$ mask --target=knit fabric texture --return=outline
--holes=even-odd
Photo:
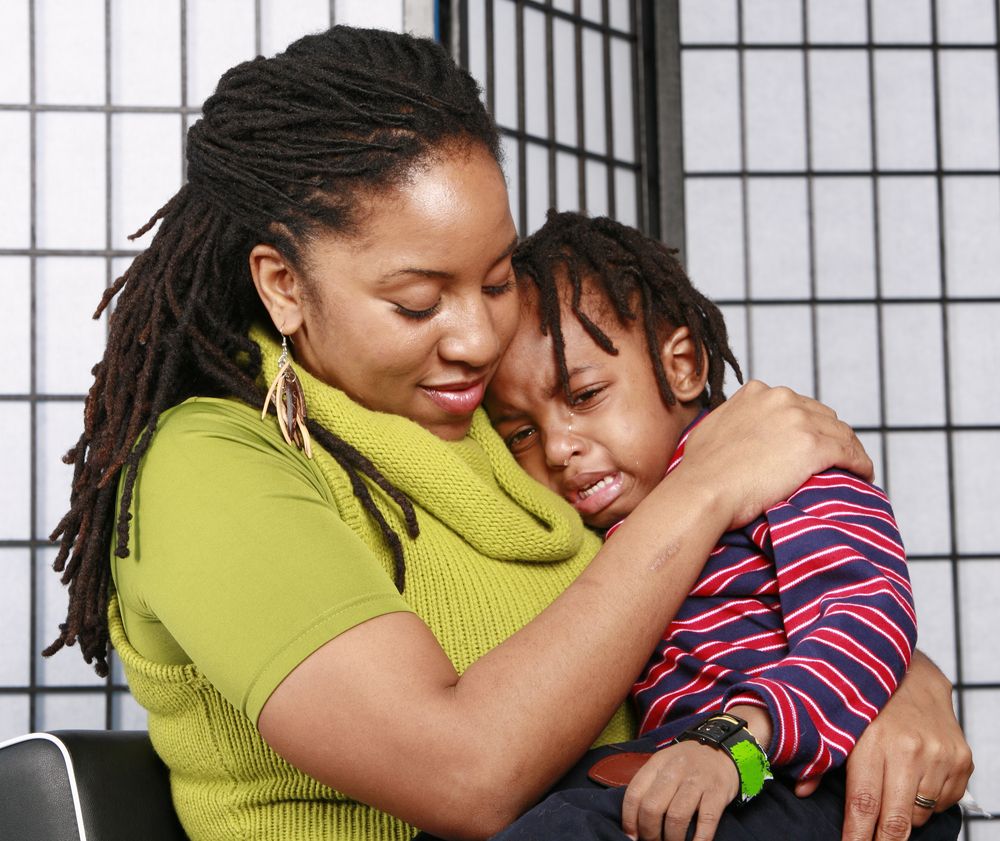
[[[406,418],[367,410],[298,368],[310,415],[365,454],[415,504],[421,536],[408,539],[399,509],[386,495],[370,484],[375,501],[403,540],[406,563],[405,599],[433,632],[459,673],[531,620],[574,580],[601,545],[564,501],[530,479],[514,461],[480,409],[466,440],[444,442]],[[265,745],[250,719],[231,705],[193,665],[161,665],[143,658],[126,639],[116,598],[111,599],[110,633],[136,699],[148,710],[150,739],[170,770],[175,809],[192,841],[271,841],[317,841],[324,839],[410,839],[417,830],[379,811],[345,797],[293,768]],[[392,575],[392,557],[377,528],[353,494],[348,476],[321,447],[313,446],[314,455],[332,491],[341,518],[363,541],[376,561]],[[629,711],[623,706],[606,728],[598,743],[629,739],[635,727]],[[263,378],[274,377],[280,347],[260,329],[251,333],[265,354]],[[277,423],[270,415],[262,423]]]

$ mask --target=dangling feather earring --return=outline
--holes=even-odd
[[[306,411],[303,389],[293,369],[287,346],[287,337],[282,334],[282,349],[278,362],[278,371],[266,395],[261,417],[263,420],[273,399],[279,427],[286,442],[303,450],[308,458],[312,458],[310,437],[306,425]]]

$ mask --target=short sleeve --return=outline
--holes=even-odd
[[[255,721],[270,694],[296,666],[318,648],[347,629],[382,614],[411,610],[378,560],[340,518],[330,490],[316,464],[284,442],[272,424],[262,423],[258,413],[235,401],[201,398],[188,401],[164,414],[140,468],[134,492],[129,557],[111,559],[129,641],[144,657],[159,662],[193,662],[229,701]]]

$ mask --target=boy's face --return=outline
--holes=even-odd
[[[566,305],[561,316],[571,397],[568,401],[556,371],[551,339],[541,333],[535,294],[528,293],[516,335],[502,359],[485,397],[485,406],[497,430],[521,466],[537,480],[565,498],[591,527],[606,528],[629,514],[663,477],[683,430],[698,415],[698,402],[681,402],[699,396],[704,386],[704,374],[699,384],[675,383],[676,367],[693,366],[693,351],[685,364],[683,344],[692,349],[686,328],[681,328],[661,343],[668,379],[679,400],[668,408],[660,394],[640,325],[621,326],[613,313],[602,314],[586,302],[600,300],[595,290],[584,294],[583,309],[613,341],[619,355],[611,356],[595,344]]]

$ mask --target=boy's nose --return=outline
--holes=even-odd
[[[545,455],[548,466],[556,468],[566,468],[573,457],[582,454],[584,447],[584,441],[569,428],[546,434],[545,439]]]

